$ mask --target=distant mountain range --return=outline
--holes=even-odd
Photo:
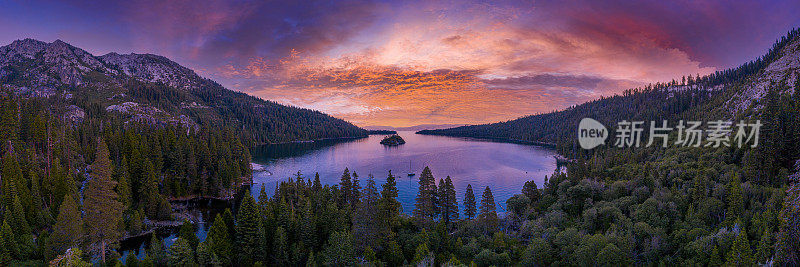
[[[460,126],[464,126],[464,124],[422,124],[418,125],[405,127],[379,126],[366,126],[362,128],[369,130],[379,130],[400,131],[414,131],[429,130],[440,129],[451,128]]]
[[[343,120],[312,110],[286,106],[227,89],[212,80],[201,77],[193,71],[162,56],[147,54],[122,54],[112,53],[96,56],[60,40],[48,43],[32,39],[16,40],[8,45],[0,47],[0,89],[13,92],[21,97],[34,97],[52,99],[51,109],[67,119],[78,122],[87,116],[108,116],[120,118],[129,122],[133,121],[154,124],[179,124],[193,128],[223,126],[240,130],[242,135],[256,143],[270,143],[331,138],[365,136],[367,131]]]

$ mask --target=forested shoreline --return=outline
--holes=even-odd
[[[572,265],[648,265],[652,264],[717,266],[722,265],[749,266],[760,264],[791,266],[799,264],[800,208],[800,130],[800,82],[798,69],[784,62],[796,59],[800,32],[796,28],[777,41],[766,55],[739,67],[705,76],[692,76],[627,91],[622,95],[604,98],[555,112],[530,116],[507,122],[420,132],[424,134],[528,140],[548,140],[558,143],[557,151],[573,160],[566,174],[550,177],[542,192],[543,200],[522,224],[519,234],[532,245],[535,240],[543,244],[543,251],[555,252],[541,266],[554,263]],[[758,147],[663,147],[619,148],[608,144],[591,150],[580,149],[576,143],[577,122],[586,117],[596,119],[614,129],[619,121],[666,121],[757,120],[764,124]],[[564,259],[565,252],[589,252],[586,256],[573,255]],[[764,93],[753,96],[752,88],[762,86]],[[679,137],[673,132],[667,141],[672,144]],[[606,261],[608,255],[619,255],[610,262]],[[783,59],[778,67],[770,65]],[[648,138],[646,125],[643,140]]]
[[[136,235],[151,228],[154,222],[173,219],[168,198],[192,195],[223,196],[234,193],[242,179],[250,179],[250,148],[242,144],[239,137],[229,129],[213,128],[194,131],[178,126],[131,123],[115,117],[91,118],[75,123],[53,115],[47,110],[54,100],[38,98],[19,98],[9,91],[2,91],[2,124],[0,128],[0,142],[2,146],[2,169],[3,221],[13,230],[2,235],[5,246],[0,252],[0,261],[5,265],[9,264],[45,262],[79,244],[87,251],[97,250],[97,246],[105,242],[112,247],[125,235]],[[111,208],[114,215],[98,220],[90,220],[90,213]],[[98,229],[105,225],[108,233],[92,234],[89,230]],[[112,203],[92,204],[92,198]]]

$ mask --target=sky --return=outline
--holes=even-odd
[[[363,126],[411,126],[421,124],[477,124],[509,120],[528,115],[557,110],[649,83],[668,81],[686,75],[702,75],[738,65],[764,54],[775,40],[794,27],[800,27],[800,1],[406,1],[218,1],[214,0],[180,1],[137,0],[119,1],[36,1],[0,0],[0,46],[27,37],[49,42],[59,39],[99,56],[110,52],[161,54],[231,89],[285,104],[319,110]]]

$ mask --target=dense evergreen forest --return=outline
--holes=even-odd
[[[306,266],[399,265],[445,266],[619,266],[627,265],[751,266],[758,263],[793,266],[800,264],[800,80],[795,69],[783,81],[769,84],[765,95],[743,110],[731,110],[728,100],[738,95],[780,57],[797,56],[798,30],[781,39],[766,56],[735,69],[702,77],[649,86],[554,113],[533,116],[494,125],[462,127],[425,133],[513,139],[557,143],[558,150],[575,161],[547,178],[541,186],[531,181],[505,202],[509,212],[498,215],[491,187],[455,189],[450,177],[436,179],[427,167],[419,177],[419,190],[412,216],[401,211],[395,179],[389,172],[386,183],[378,186],[371,174],[364,179],[345,169],[338,185],[325,185],[300,173],[279,185],[270,198],[263,187],[258,200],[244,192],[231,209],[214,218],[207,238],[202,242],[194,235],[194,224],[183,223],[177,240],[168,248],[150,231],[156,223],[175,220],[169,200],[196,196],[230,198],[250,178],[250,147],[258,142],[283,140],[283,138],[315,138],[307,130],[320,128],[317,134],[338,130],[337,134],[348,135],[344,126],[339,130],[310,125],[276,138],[265,125],[275,125],[278,129],[290,129],[290,124],[269,121],[282,118],[245,115],[252,106],[240,105],[238,93],[229,93],[214,84],[204,84],[202,93],[175,90],[158,83],[130,82],[121,88],[140,88],[129,94],[133,99],[149,99],[150,104],[170,112],[185,97],[204,99],[205,103],[227,102],[219,114],[191,114],[198,126],[134,120],[104,109],[110,96],[91,94],[98,88],[84,86],[70,91],[76,95],[70,99],[20,96],[16,86],[5,86],[0,94],[0,265],[89,266],[89,261],[99,265],[118,266],[120,238],[144,234],[153,237],[144,259],[136,259],[131,253],[125,260],[127,266]],[[578,120],[587,115],[610,125],[617,120],[759,119],[762,121],[761,143],[756,147],[670,147],[612,148],[607,146],[588,151],[575,149],[573,133]],[[88,115],[78,120],[65,119],[52,107],[81,106]],[[215,123],[214,118],[237,118],[238,123]],[[317,115],[297,115],[296,120],[314,120]],[[268,114],[288,112],[280,107]]]
[[[225,197],[232,194],[250,173],[250,150],[230,128],[210,128],[187,134],[186,128],[172,126],[126,123],[113,117],[102,119],[89,118],[77,124],[49,115],[50,100],[40,98],[18,99],[10,91],[3,91],[0,137],[2,144],[2,193],[3,221],[14,231],[3,232],[1,241],[5,244],[0,254],[0,261],[6,265],[13,260],[50,259],[76,244],[95,245],[99,242],[116,243],[121,237],[139,234],[147,229],[151,222],[173,219],[169,199],[196,196]],[[97,219],[92,217],[93,211],[103,211]],[[106,229],[99,233],[91,233],[96,229]]]
[[[542,264],[605,265],[609,251],[618,256],[610,265],[647,264],[688,265],[732,265],[741,266],[768,263],[791,266],[800,264],[800,226],[800,200],[798,193],[800,187],[800,119],[800,70],[792,66],[777,75],[767,70],[778,59],[797,60],[800,31],[795,29],[779,40],[765,56],[736,68],[700,77],[696,76],[630,90],[621,95],[604,98],[559,111],[499,123],[419,132],[428,134],[521,140],[555,144],[560,152],[574,160],[566,174],[553,174],[535,199],[528,197],[532,204],[516,210],[524,211],[517,231],[506,228],[503,232],[514,232],[520,239],[551,253]],[[761,141],[757,147],[698,148],[672,147],[620,148],[604,146],[588,151],[579,149],[576,142],[578,121],[585,117],[594,118],[613,129],[619,121],[729,120],[733,121],[757,119],[762,122]],[[730,104],[764,79],[768,74],[773,76],[760,96],[743,109],[737,109]],[[513,221],[518,212],[512,212],[507,219]],[[674,133],[669,142],[677,140]]]

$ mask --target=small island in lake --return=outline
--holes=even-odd
[[[403,138],[396,134],[392,134],[394,135],[387,136],[380,142],[381,144],[391,146],[395,146],[405,144],[405,142]]]

